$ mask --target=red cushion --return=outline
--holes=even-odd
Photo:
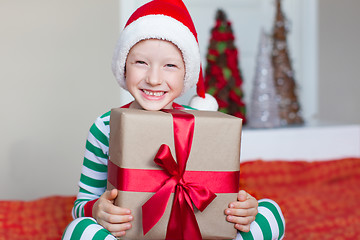
[[[31,240],[35,239],[40,240],[60,240],[65,227],[72,221],[71,211],[75,198],[75,197],[52,196],[50,197],[40,199],[33,201],[0,201],[0,240],[24,240],[28,239]]]
[[[360,196],[360,158],[347,158],[347,159],[319,162],[301,162],[273,161],[269,162],[257,161],[245,163],[241,165],[241,169],[240,186],[252,194],[257,198],[269,198],[275,200],[280,206],[285,217],[286,222],[285,239],[304,239],[308,240],[345,239],[357,239],[360,235],[360,210],[359,206]]]

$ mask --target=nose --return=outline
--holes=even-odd
[[[161,85],[163,81],[162,80],[161,74],[159,69],[152,67],[154,68],[149,69],[146,79],[146,83],[147,83],[152,86]]]

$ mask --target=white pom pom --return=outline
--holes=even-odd
[[[196,95],[191,99],[190,103],[190,107],[194,108],[198,110],[211,111],[217,111],[218,109],[218,104],[215,98],[209,94],[205,93],[205,98],[202,98]]]

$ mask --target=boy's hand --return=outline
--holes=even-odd
[[[114,205],[114,200],[117,196],[118,190],[114,189],[110,191],[109,190],[105,191],[99,199],[95,203],[92,210],[93,216],[97,221],[101,225],[106,229],[111,232],[111,234],[117,237],[124,236],[126,230],[130,229],[132,226],[130,222],[133,218],[129,209],[119,207]]]
[[[227,221],[231,222],[235,224],[235,228],[239,230],[239,231],[248,232],[250,231],[250,225],[255,219],[256,214],[257,216],[258,210],[258,203],[256,199],[249,194],[243,190],[240,190],[238,193],[237,202],[233,202],[229,204],[229,209],[228,207],[225,211]]]

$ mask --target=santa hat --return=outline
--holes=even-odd
[[[154,0],[139,7],[129,18],[120,36],[113,56],[112,67],[113,72],[119,84],[122,88],[127,89],[125,81],[125,65],[128,54],[131,48],[137,43],[142,40],[149,39],[158,39],[170,41],[180,49],[185,65],[185,72],[184,85],[182,95],[196,84],[197,86],[197,95],[191,101],[190,106],[202,110],[217,110],[218,106],[216,100],[210,95],[205,93],[204,83],[200,58],[200,54],[196,30],[190,15],[184,3],[180,0]]]

